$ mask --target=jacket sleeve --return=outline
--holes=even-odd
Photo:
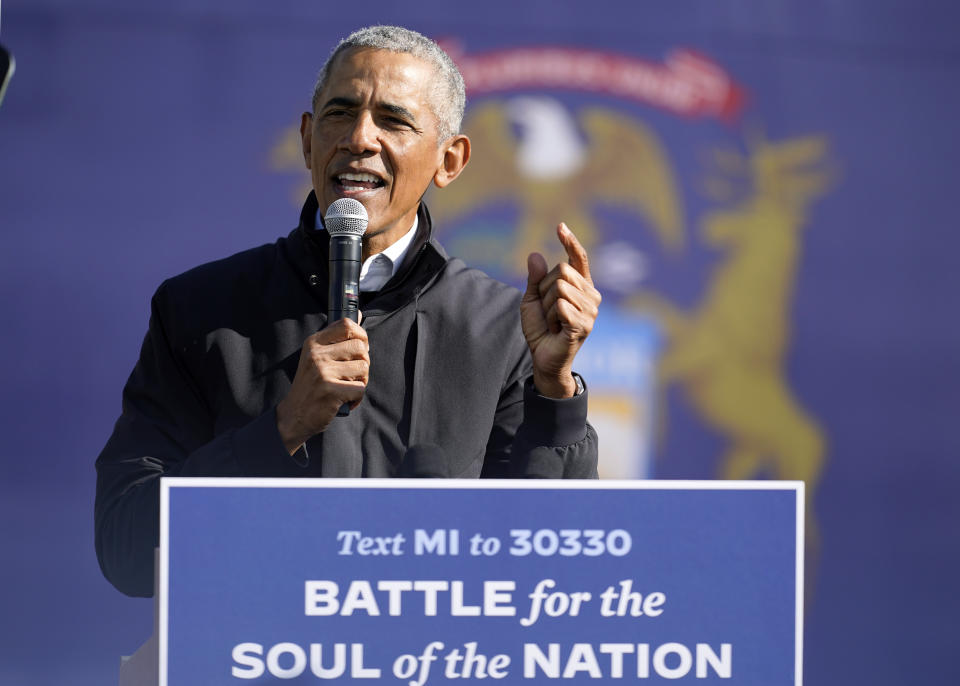
[[[489,441],[482,478],[547,478],[598,479],[598,438],[595,430],[587,421],[588,391],[585,386],[583,393],[568,399],[554,399],[540,395],[533,384],[530,358],[523,341],[521,361],[511,372],[503,390]]]
[[[153,552],[159,541],[159,486],[161,476],[237,476],[265,472],[264,465],[275,459],[277,463],[290,461],[276,428],[275,412],[272,408],[240,428],[228,430],[214,437],[212,414],[196,380],[192,378],[172,341],[164,315],[165,289],[162,285],[152,300],[150,325],[137,363],[123,391],[122,413],[96,462],[95,543],[99,564],[106,578],[121,591],[132,596],[150,596],[153,592]]]

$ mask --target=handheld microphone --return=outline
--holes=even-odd
[[[347,317],[357,323],[359,308],[359,277],[361,265],[362,245],[362,236],[368,225],[368,216],[366,210],[359,201],[349,198],[340,198],[329,206],[324,217],[324,225],[330,236],[329,266],[328,313],[328,324]]]
[[[13,55],[0,44],[0,103],[2,103],[5,92],[10,79],[14,73],[16,64]]]
[[[368,216],[366,210],[359,201],[349,198],[340,198],[329,206],[324,217],[324,225],[330,237],[329,254],[328,325],[341,319],[350,319],[358,323],[359,315],[359,280],[362,252],[362,236],[368,225]],[[337,416],[349,416],[349,404],[344,403],[338,411]]]

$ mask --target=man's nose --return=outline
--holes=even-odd
[[[361,111],[354,120],[352,125],[345,133],[340,145],[351,153],[357,155],[379,152],[380,148],[379,135],[379,130],[370,112]]]

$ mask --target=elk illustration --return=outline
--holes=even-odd
[[[708,188],[714,196],[730,197],[732,175],[745,178],[751,188],[745,199],[701,217],[702,240],[725,254],[712,276],[707,292],[693,311],[684,312],[657,295],[637,294],[629,305],[653,315],[665,332],[666,350],[659,363],[659,378],[662,390],[676,383],[701,419],[728,438],[728,447],[720,462],[719,476],[728,479],[748,479],[760,476],[805,481],[808,502],[807,539],[812,553],[817,549],[818,534],[810,503],[824,465],[825,441],[820,428],[793,393],[785,376],[784,361],[789,339],[790,312],[801,245],[801,234],[811,202],[826,190],[832,174],[822,169],[826,154],[826,140],[813,136],[775,144],[754,140],[749,158],[719,152],[715,158],[725,176],[708,178]]]

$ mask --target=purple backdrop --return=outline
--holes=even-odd
[[[663,70],[677,49],[705,55],[745,98],[729,116],[672,111],[656,98],[570,87],[535,79],[509,87],[502,74],[473,92],[467,123],[479,139],[481,110],[511,125],[495,142],[520,145],[533,98],[567,117],[590,144],[588,109],[594,107],[609,131],[647,144],[622,148],[606,164],[635,172],[648,189],[671,180],[673,205],[683,215],[673,224],[650,205],[632,209],[596,201],[603,191],[584,182],[588,199],[578,206],[595,225],[595,249],[633,247],[646,276],[631,292],[605,292],[610,321],[639,314],[664,326],[666,308],[697,324],[731,304],[735,312],[777,304],[771,316],[745,314],[738,330],[777,359],[762,367],[763,352],[742,355],[750,381],[770,372],[776,398],[789,400],[793,419],[762,421],[795,457],[751,463],[757,444],[740,421],[760,392],[710,385],[729,364],[736,346],[696,348],[693,340],[665,327],[663,394],[658,394],[652,475],[667,478],[705,478],[746,468],[753,475],[779,476],[807,468],[819,538],[806,615],[807,684],[953,684],[960,679],[955,659],[960,569],[960,437],[960,332],[954,299],[960,291],[954,162],[960,155],[960,52],[955,38],[960,12],[954,3],[862,0],[778,3],[750,1],[579,4],[490,2],[472,4],[367,2],[362,10],[316,3],[186,0],[134,4],[111,0],[7,0],[0,38],[19,66],[0,111],[0,186],[3,430],[0,506],[0,684],[101,684],[115,681],[119,655],[133,652],[151,631],[151,602],[124,598],[100,577],[92,546],[93,463],[118,414],[121,389],[146,329],[150,296],[162,279],[201,262],[271,240],[293,227],[306,176],[298,170],[288,135],[307,103],[315,74],[335,40],[364,23],[401,23],[453,44],[465,62],[519,48],[562,48],[582,55],[617,56]],[[492,195],[489,214],[440,200],[447,236],[469,259],[510,279],[517,275],[477,244],[485,227],[521,224],[525,199],[498,204],[489,179],[478,170],[470,183]],[[723,301],[728,266],[747,254],[737,230],[760,226],[789,235],[752,262],[764,275]],[[714,360],[693,371],[680,358],[688,346]],[[672,252],[663,238],[671,224],[683,239]],[[767,282],[779,285],[780,301],[760,300]],[[815,170],[793,174],[796,161]]]

